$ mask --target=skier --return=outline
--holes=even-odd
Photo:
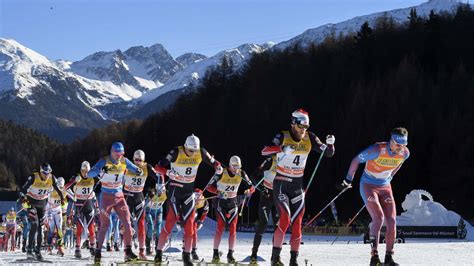
[[[141,150],[136,150],[133,156],[134,163],[142,169],[142,175],[135,175],[127,171],[124,178],[124,193],[130,211],[134,216],[137,222],[137,233],[139,245],[139,259],[146,260],[145,251],[145,240],[146,236],[145,227],[145,199],[143,193],[144,188],[147,180],[150,180],[149,176],[153,178],[154,182],[161,181],[158,183],[164,183],[160,176],[158,177],[152,166],[145,162],[145,153]]]
[[[182,253],[184,265],[192,265],[190,256],[193,232],[195,210],[194,187],[194,183],[200,163],[203,161],[210,165],[213,165],[216,171],[222,173],[222,168],[219,162],[212,157],[203,147],[200,147],[200,141],[198,137],[192,135],[187,137],[184,146],[177,147],[170,151],[168,155],[155,166],[155,170],[162,175],[167,175],[171,180],[168,186],[168,211],[165,225],[160,234],[158,244],[156,248],[155,262],[162,263],[162,251],[175,223],[181,218],[181,224],[184,228],[185,240],[185,248]]]
[[[22,224],[22,251],[24,254],[27,250],[27,239],[30,227],[29,221],[28,218],[28,209],[32,208],[31,207],[28,203],[29,202],[22,202],[21,207],[22,205],[22,209],[18,212],[18,216],[20,217]]]
[[[100,213],[100,229],[98,233],[98,243],[95,254],[95,263],[100,263],[101,257],[101,249],[104,242],[107,230],[110,222],[109,218],[111,210],[114,208],[118,216],[125,229],[124,233],[125,255],[125,261],[135,260],[137,257],[132,250],[132,230],[130,218],[130,213],[123,194],[122,187],[124,174],[128,170],[140,176],[143,172],[141,168],[135,165],[124,157],[124,145],[120,142],[116,142],[112,144],[110,155],[99,160],[91,169],[87,174],[87,178],[93,178],[100,175],[101,188]]]
[[[22,198],[23,202],[28,202],[30,206],[28,210],[28,217],[30,225],[29,235],[28,239],[27,258],[42,261],[43,257],[41,253],[41,246],[43,237],[42,226],[44,222],[46,205],[49,195],[53,189],[57,192],[61,204],[64,203],[64,197],[56,182],[56,178],[52,174],[52,167],[47,163],[43,163],[40,167],[40,171],[32,174],[22,188],[20,194]],[[34,254],[33,255],[33,249],[34,247]],[[35,244],[35,239],[36,241],[36,247]]]
[[[241,169],[242,165],[241,160],[238,156],[234,155],[230,159],[228,167],[224,168],[223,173],[216,173],[212,178],[211,185],[206,189],[210,192],[218,195],[218,200],[216,210],[217,214],[217,224],[216,233],[214,239],[214,246],[212,263],[220,263],[219,251],[218,249],[221,241],[222,235],[227,224],[229,227],[229,247],[227,257],[227,263],[237,263],[233,255],[236,237],[236,229],[239,209],[238,211],[237,193],[242,180],[244,181],[249,188],[244,191],[245,196],[249,197],[255,190],[245,171]]]
[[[259,247],[261,243],[264,232],[266,231],[269,220],[270,215],[271,215],[274,227],[276,228],[276,223],[278,220],[278,216],[274,205],[273,194],[273,181],[276,174],[276,157],[274,154],[273,156],[266,158],[264,162],[262,162],[254,176],[260,176],[263,171],[263,187],[260,191],[259,205],[258,224],[256,228],[253,244],[252,253],[250,257],[250,262],[256,265],[258,255],[257,255]]]
[[[61,198],[57,192],[55,190],[49,195],[47,207],[48,211],[49,231],[47,240],[48,246],[49,251],[51,252],[52,244],[52,239],[56,230],[57,239],[56,243],[57,245],[58,255],[64,256],[63,243],[63,234],[62,229],[63,221],[63,217],[62,213],[63,209],[62,206],[66,203],[63,201],[61,201]],[[58,187],[64,195],[65,194],[64,185],[64,178],[59,176],[56,180]]]
[[[17,215],[13,207],[7,212],[6,217],[6,233],[4,241],[5,245],[5,251],[7,251],[8,243],[9,238],[11,237],[11,244],[10,251],[15,251],[15,246],[16,240],[15,242],[16,233],[16,229],[17,225],[16,220]]]
[[[191,256],[192,254],[192,259],[196,261],[200,259],[197,253],[197,251],[198,231],[203,227],[203,223],[209,211],[209,204],[208,200],[204,198],[203,192],[201,189],[197,188],[195,189],[196,205],[196,212],[194,225],[192,249]]]
[[[151,240],[154,239],[156,247],[158,242],[160,232],[162,228],[162,223],[163,205],[167,198],[166,194],[163,190],[164,184],[157,184],[157,189],[160,193],[156,193],[156,189],[150,189],[147,199],[148,199],[146,206],[147,218],[148,218],[147,225],[146,251],[147,255],[152,255],[151,248]]]
[[[335,150],[334,144],[336,138],[332,135],[327,135],[326,140],[326,144],[322,143],[314,133],[307,131],[309,127],[309,116],[307,112],[301,108],[292,113],[291,123],[291,127],[289,131],[283,131],[277,134],[273,140],[273,145],[265,147],[261,153],[265,155],[277,154],[276,175],[273,182],[273,194],[275,203],[279,216],[278,226],[275,230],[271,260],[272,265],[283,265],[280,258],[280,255],[286,231],[291,223],[290,255],[290,265],[297,265],[297,260],[302,234],[302,220],[305,209],[305,196],[303,188],[303,179],[305,167],[309,154],[312,150],[322,154],[327,157],[332,157]]]
[[[386,226],[386,232],[385,236],[386,244],[386,253],[383,265],[397,265],[393,259],[393,251],[396,234],[396,206],[390,183],[393,177],[397,172],[405,160],[409,157],[410,153],[407,147],[408,139],[408,131],[402,127],[397,127],[391,131],[391,139],[387,142],[379,142],[372,145],[367,148],[354,157],[351,163],[345,180],[338,186],[341,190],[346,188],[350,188],[356,171],[360,163],[365,163],[365,168],[360,181],[360,193],[372,220],[372,224],[370,228],[371,250],[371,256],[370,265],[381,265],[378,253],[378,246],[381,228],[384,221]]]
[[[87,174],[90,170],[90,163],[87,161],[82,161],[79,173],[72,177],[68,184],[65,186],[68,188],[73,188],[75,200],[75,215],[76,229],[77,231],[76,236],[75,253],[74,255],[77,259],[82,257],[80,248],[81,246],[81,239],[83,230],[87,230],[89,238],[89,247],[91,255],[94,255],[95,239],[95,224],[94,219],[95,213],[93,205],[93,200],[95,197],[94,189],[95,183],[93,178],[87,178]]]

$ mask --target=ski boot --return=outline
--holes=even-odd
[[[100,251],[99,249],[95,251],[94,260],[94,264],[99,264],[100,266],[101,258],[101,249]]]
[[[82,249],[89,248],[89,240],[86,240],[83,242]]]
[[[89,250],[92,257],[95,256],[95,248],[92,248],[92,246]]]
[[[234,251],[229,249],[227,256],[227,262],[230,263],[236,263],[236,259],[234,258],[233,253]]]
[[[254,248],[252,248],[252,254],[250,256],[250,264],[254,264],[254,265],[258,264],[258,258],[257,253],[258,251]]]
[[[127,246],[124,251],[125,251],[125,259],[124,257],[125,262],[136,260],[138,259],[137,255],[133,252],[131,246]]]
[[[114,249],[115,251],[119,251],[119,248],[118,243],[114,243]]]
[[[151,244],[151,240],[150,238],[146,238],[146,254],[147,256],[151,256],[152,255]]]
[[[145,254],[145,251],[142,247],[141,249],[140,247],[139,252],[138,258],[141,260],[147,260],[147,258]]]
[[[379,254],[375,252],[375,253],[372,254],[370,262],[370,266],[381,266],[382,264],[378,255]]]
[[[61,256],[62,258],[64,255],[64,251],[62,247],[63,246],[58,246],[57,249],[57,254]]]
[[[183,265],[186,266],[193,266],[193,264],[191,260],[191,257],[189,252],[184,252],[182,253]]]
[[[154,260],[155,263],[160,263],[164,262],[162,260],[162,250],[156,250],[156,254]]]
[[[26,251],[26,239],[23,239],[22,244],[22,252],[25,253]]]
[[[290,251],[290,260],[289,265],[292,266],[298,266],[297,259],[299,252],[297,251]]]
[[[151,247],[147,247],[146,250],[146,255],[149,256],[153,255],[153,253]]]
[[[382,265],[387,266],[398,266],[399,264],[394,261],[392,255],[392,253],[386,253],[384,260],[384,264]]]
[[[36,258],[31,249],[28,249],[27,252],[27,259],[35,259]]]
[[[34,251],[36,260],[41,261],[45,260],[44,259],[39,249],[38,249]]]
[[[47,253],[48,255],[52,255],[52,250],[51,245],[48,245],[47,248]]]
[[[198,248],[193,248],[191,254],[193,260],[198,261],[200,259],[196,251],[197,249]]]
[[[79,259],[82,258],[81,252],[79,248],[76,247],[74,255],[74,257]]]
[[[281,262],[280,254],[282,249],[281,248],[273,247],[272,252],[271,261],[271,265],[274,266],[281,266],[285,265]]]
[[[213,251],[213,255],[211,263],[220,263],[220,258],[218,249],[214,249]]]
[[[106,251],[111,252],[112,250],[110,243],[108,242],[106,245]]]

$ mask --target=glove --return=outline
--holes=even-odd
[[[342,191],[343,190],[348,189],[352,187],[351,183],[346,180],[344,180],[341,184],[337,184],[336,187],[337,189]]]
[[[252,193],[250,189],[246,189],[244,192],[245,196],[249,197]]]
[[[333,145],[335,142],[335,136],[333,135],[327,135],[326,138],[326,144],[329,145]]]
[[[107,165],[104,165],[102,168],[102,172],[107,173],[111,170]]]
[[[218,193],[218,197],[222,199],[227,199],[227,192],[223,191],[222,191]]]
[[[197,224],[197,230],[199,231],[203,226],[203,225],[202,221],[198,221]]]
[[[290,154],[295,151],[295,149],[289,145],[286,145],[282,147],[282,150],[284,154]]]
[[[220,163],[218,163],[215,168],[215,174],[218,174],[219,175],[223,173],[223,168]]]
[[[174,178],[180,175],[173,169],[168,170],[166,171],[166,175],[171,178]]]

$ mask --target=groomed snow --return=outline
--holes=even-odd
[[[473,265],[474,255],[473,228],[468,227],[468,240],[452,240],[444,239],[433,240],[425,239],[421,240],[409,239],[403,244],[396,244],[394,259],[402,265]],[[333,236],[312,236],[304,235],[302,240],[304,244],[300,248],[299,264],[304,266],[307,259],[307,265],[368,265],[370,257],[370,248],[368,244],[363,244],[362,237],[340,237],[338,241],[332,246]],[[205,226],[199,233],[198,254],[209,262],[212,256],[214,231]],[[236,260],[243,260],[251,253],[253,233],[238,233],[235,254]],[[45,259],[53,261],[57,265],[85,265],[93,263],[93,259],[80,261],[73,259],[74,249],[67,249],[65,257],[59,257],[55,255],[47,255],[43,252]],[[267,260],[259,265],[268,265],[271,254],[271,234],[266,234],[260,247],[259,256]],[[5,253],[0,254],[0,265],[10,264],[21,265],[14,261],[23,259],[27,256],[19,251]],[[110,252],[102,251],[102,257],[103,265],[110,265],[114,263],[123,261],[123,252]],[[164,253],[170,256],[170,265],[183,265],[179,260],[181,253]],[[221,259],[225,259],[227,251],[227,241],[228,233],[223,236],[220,249],[223,253]],[[289,260],[289,245],[284,245],[281,258],[286,265]],[[172,246],[181,249],[182,234],[178,233],[172,242]],[[384,243],[379,250],[382,255],[386,249]],[[82,250],[83,257],[90,256],[86,250]],[[150,255],[149,260],[154,258]]]

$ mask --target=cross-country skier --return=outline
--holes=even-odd
[[[47,207],[48,211],[49,223],[48,239],[47,240],[49,250],[51,253],[53,235],[56,233],[57,239],[56,243],[57,245],[58,255],[64,256],[63,243],[63,229],[62,231],[63,225],[63,207],[66,203],[61,201],[61,198],[57,192],[54,191],[49,195]],[[56,181],[58,185],[58,187],[65,196],[66,194],[64,187],[65,182],[63,177],[58,177]]]
[[[164,190],[164,184],[162,183],[157,185],[157,189],[151,189],[148,194],[146,206],[147,218],[148,219],[147,224],[146,250],[147,255],[152,255],[151,246],[151,242],[154,238],[155,244],[157,247],[159,235],[162,229],[163,205],[167,198],[166,194]],[[159,193],[156,192],[158,189]]]
[[[305,209],[305,196],[303,186],[303,179],[306,163],[310,152],[315,151],[319,153],[324,153],[324,156],[329,157],[333,156],[335,150],[334,143],[336,138],[332,135],[327,135],[326,140],[326,144],[322,143],[314,133],[307,131],[309,127],[309,116],[307,112],[301,108],[292,113],[290,130],[278,133],[273,140],[273,145],[265,147],[261,153],[265,155],[276,154],[277,158],[276,171],[276,175],[273,182],[273,194],[277,210],[279,214],[279,222],[274,234],[272,255],[271,260],[272,265],[283,265],[281,261],[280,256],[285,234],[287,229],[291,224],[290,255],[290,265],[297,265],[297,260],[302,234],[302,220]]]
[[[27,201],[30,205],[28,217],[30,225],[29,235],[28,239],[27,258],[42,261],[43,257],[41,253],[41,247],[43,236],[42,228],[41,227],[44,222],[46,207],[49,195],[53,189],[57,192],[60,199],[60,203],[64,204],[64,197],[56,182],[56,179],[53,175],[51,166],[47,163],[43,163],[40,167],[40,171],[32,174],[22,188],[20,194],[23,198],[23,202]],[[33,248],[35,253],[33,255]],[[36,241],[36,247],[35,244],[35,239]]]
[[[15,242],[16,233],[16,229],[17,225],[16,220],[17,215],[13,207],[7,212],[6,217],[6,233],[4,241],[5,245],[5,251],[7,251],[8,244],[10,236],[11,238],[11,246],[10,251],[15,251],[15,247],[16,241]]]
[[[230,157],[229,166],[224,169],[222,173],[217,173],[212,178],[211,184],[207,190],[212,193],[217,194],[217,199],[218,198],[216,210],[217,216],[217,224],[216,233],[214,237],[214,250],[212,263],[220,263],[219,251],[218,249],[221,241],[222,235],[226,227],[229,226],[229,244],[227,256],[227,263],[237,263],[233,255],[236,238],[236,229],[239,210],[238,211],[237,193],[242,180],[243,180],[248,188],[244,193],[246,197],[249,197],[255,190],[245,171],[241,169],[242,167],[241,159],[237,156]]]
[[[386,252],[384,265],[397,265],[392,258],[395,238],[396,236],[396,206],[391,187],[390,182],[405,160],[409,157],[410,153],[407,147],[408,139],[408,132],[405,128],[399,127],[392,130],[390,142],[379,142],[372,145],[367,148],[354,157],[350,165],[346,178],[339,186],[341,190],[350,187],[359,164],[365,163],[365,168],[360,181],[360,193],[372,220],[372,224],[370,228],[370,235],[372,247],[370,265],[381,265],[378,253],[378,246],[381,228],[384,221],[386,226],[386,232],[385,236],[386,244]]]
[[[161,181],[157,183],[164,183],[156,173],[152,166],[145,162],[145,153],[141,150],[136,150],[133,156],[134,163],[142,169],[142,174],[138,176],[127,171],[124,178],[124,194],[131,214],[133,214],[137,222],[137,233],[139,245],[139,259],[146,260],[145,249],[145,240],[146,236],[145,227],[145,199],[143,193],[146,181],[151,179],[146,177],[151,177],[156,184],[159,179]],[[150,182],[146,183],[150,185]]]
[[[24,201],[21,205],[22,207],[20,211],[18,211],[18,216],[20,217],[22,224],[22,251],[24,254],[27,250],[27,239],[30,228],[30,225],[28,217],[28,211],[31,207],[28,202]]]
[[[124,145],[120,142],[116,142],[112,144],[110,155],[99,160],[91,169],[87,174],[87,178],[93,178],[100,175],[101,188],[100,199],[100,229],[98,233],[98,243],[95,254],[95,262],[100,264],[101,256],[101,249],[104,242],[107,230],[110,222],[109,217],[112,209],[115,209],[121,222],[124,226],[124,230],[125,261],[135,260],[137,257],[132,250],[132,230],[129,210],[122,189],[124,176],[127,170],[140,176],[143,172],[143,170],[124,157]]]
[[[271,214],[274,227],[275,227],[278,220],[278,216],[274,205],[273,192],[273,181],[276,174],[276,155],[267,158],[259,167],[255,176],[261,176],[262,171],[264,180],[262,188],[260,190],[259,207],[258,205],[259,213],[258,220],[258,224],[256,228],[253,244],[252,253],[250,257],[250,262],[255,264],[257,261],[258,254],[258,249],[261,243],[263,235],[266,230],[269,220]]]
[[[200,259],[197,253],[197,251],[198,231],[203,227],[203,223],[209,211],[209,204],[208,200],[204,198],[203,192],[201,189],[197,188],[195,189],[196,201],[196,214],[194,223],[194,227],[192,249],[191,256],[192,254],[192,259],[196,261]]]
[[[177,147],[170,151],[166,158],[162,159],[154,169],[162,175],[166,175],[171,179],[168,185],[168,211],[165,225],[160,234],[158,244],[156,251],[155,262],[162,263],[162,251],[175,223],[181,218],[181,224],[184,229],[185,247],[183,251],[183,261],[185,265],[192,265],[190,254],[192,246],[192,242],[195,210],[194,187],[194,183],[200,163],[203,161],[215,168],[217,172],[222,172],[222,168],[219,162],[212,157],[204,148],[200,146],[200,141],[198,137],[192,135],[187,137],[184,146]]]
[[[75,218],[77,234],[76,232],[75,257],[77,258],[81,258],[81,239],[83,230],[87,230],[89,238],[89,246],[91,255],[94,255],[95,239],[95,226],[94,217],[95,213],[93,203],[93,199],[95,196],[94,190],[95,182],[93,178],[87,178],[87,174],[90,170],[90,163],[87,161],[82,161],[79,173],[72,177],[68,184],[67,183],[66,188],[72,187],[75,199]]]

